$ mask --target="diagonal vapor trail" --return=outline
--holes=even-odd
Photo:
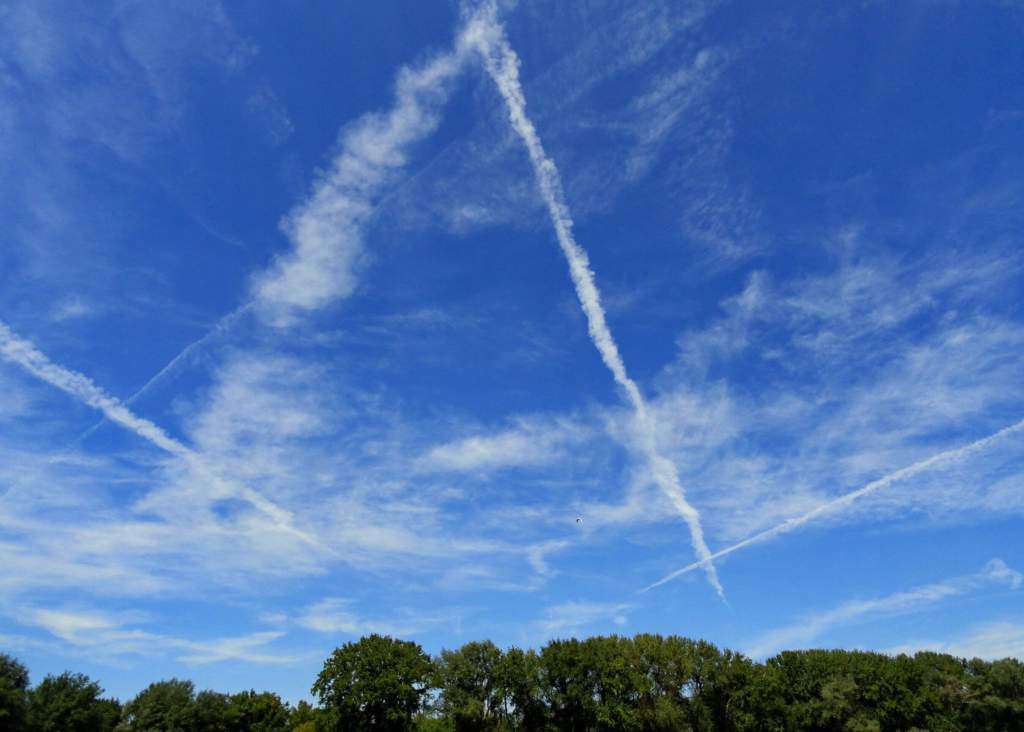
[[[125,401],[124,405],[131,405],[165,380],[173,376],[184,366],[194,353],[203,347],[211,340],[226,333],[239,319],[253,308],[255,302],[249,301],[221,318],[214,326],[198,339],[188,344],[159,371]],[[86,440],[108,420],[105,416],[90,427],[78,437],[78,442]]]
[[[139,389],[127,399],[126,404],[130,405],[154,388],[161,382],[175,373],[194,353],[212,339],[224,334],[254,306],[255,302],[249,301],[224,316],[208,331],[198,339],[190,343]]]
[[[56,364],[30,342],[14,333],[4,322],[0,321],[0,357],[12,362],[37,378],[61,390],[102,413],[107,418],[141,437],[160,449],[182,460],[200,476],[221,488],[237,494],[271,519],[282,529],[313,545],[319,545],[316,540],[293,526],[292,514],[250,488],[236,485],[218,476],[198,453],[169,434],[156,424],[135,414],[121,401],[107,393],[86,376]]]
[[[511,124],[526,146],[540,192],[545,203],[559,244],[568,263],[571,278],[588,323],[589,334],[603,361],[625,393],[633,409],[642,453],[650,466],[655,482],[685,521],[689,529],[692,544],[711,585],[724,601],[724,592],[705,541],[698,511],[687,501],[675,465],[658,452],[654,419],[638,386],[629,375],[608,325],[586,251],[574,240],[572,216],[565,199],[558,170],[552,159],[545,152],[536,129],[526,113],[526,102],[519,79],[519,58],[508,41],[503,27],[496,19],[496,10],[492,3],[486,3],[476,15],[480,31],[473,39],[486,67],[505,102]]]
[[[341,146],[328,173],[317,182],[310,198],[292,209],[282,227],[293,248],[279,256],[268,270],[254,277],[249,300],[221,318],[208,332],[188,345],[125,402],[130,405],[179,371],[208,342],[226,333],[251,311],[265,316],[277,314],[279,323],[289,322],[291,317],[281,317],[291,310],[314,310],[350,293],[354,286],[352,268],[363,252],[363,232],[386,200],[385,191],[406,161],[407,148],[438,127],[440,109],[448,95],[447,86],[461,71],[472,52],[474,35],[479,32],[473,17],[468,19],[451,49],[418,67],[403,67],[396,78],[393,106],[384,112],[369,112],[345,127]],[[106,420],[101,420],[85,431],[77,440],[88,439]]]
[[[860,488],[821,505],[815,509],[751,536],[735,544],[672,572],[656,582],[639,591],[643,593],[665,584],[712,561],[754,544],[762,542],[791,531],[818,518],[846,508],[857,500],[901,480],[908,478],[941,464],[964,458],[984,449],[994,442],[1024,429],[1024,418],[990,435],[963,446],[951,449],[895,471],[871,482]]]

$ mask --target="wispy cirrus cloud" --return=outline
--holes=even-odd
[[[312,544],[316,543],[311,537],[294,528],[290,514],[247,486],[234,484],[209,465],[203,457],[150,421],[137,416],[118,400],[107,394],[86,377],[53,363],[31,343],[13,333],[7,325],[0,321],[0,355],[23,368],[31,374],[102,412],[110,420],[133,432],[160,449],[181,460],[204,481],[217,487],[222,494],[236,494],[262,512],[280,529],[293,534]]]
[[[646,623],[701,603],[688,583],[657,595],[632,595],[639,574],[658,577],[691,560],[678,536],[678,505],[650,479],[654,451],[663,482],[684,484],[711,547],[725,548],[803,517],[819,533],[802,538],[849,575],[849,593],[860,597],[857,557],[840,556],[842,537],[895,543],[905,532],[975,531],[978,564],[1024,507],[1018,431],[955,459],[946,455],[1020,420],[1019,205],[1015,115],[991,113],[979,148],[945,166],[955,139],[894,157],[838,115],[821,124],[829,92],[828,68],[794,61],[840,50],[815,18],[771,6],[744,24],[718,2],[518,1],[503,20],[522,57],[521,84],[547,173],[558,160],[559,200],[602,273],[602,307],[630,364],[604,347],[603,360],[642,397],[655,430],[638,435],[634,402],[607,401],[609,380],[582,335],[580,314],[537,231],[545,205],[502,102],[465,48],[469,31],[411,22],[387,65],[367,58],[356,94],[303,99],[304,85],[272,87],[258,74],[287,57],[273,78],[336,78],[353,70],[330,54],[266,53],[231,26],[232,8],[214,3],[65,10],[15,1],[0,10],[11,31],[0,45],[0,148],[12,155],[4,174],[12,245],[0,248],[0,310],[42,349],[6,329],[7,345],[21,365],[0,376],[0,604],[26,609],[24,648],[96,657],[105,642],[131,656],[148,642],[161,658],[205,662],[242,656],[255,665],[301,654],[302,642],[375,631],[420,635],[443,644],[460,638],[431,603],[439,594],[465,601],[480,638],[514,625],[538,636],[617,631],[652,602]],[[220,623],[236,603],[253,610],[231,637],[194,638],[172,628],[176,603],[219,598],[203,611]],[[346,8],[258,12],[245,27],[333,30]],[[83,414],[63,394],[119,416],[122,427],[76,443]],[[830,627],[932,606],[922,599],[829,615]],[[994,646],[997,632],[1016,638],[1014,620],[927,644]],[[849,165],[808,167],[836,141],[810,138],[822,128],[860,152]],[[264,497],[316,545],[284,529],[236,488]],[[735,646],[730,627],[709,610],[708,637]],[[346,121],[332,153],[321,155],[334,117]],[[319,35],[275,33],[274,50]],[[320,159],[327,170],[310,185],[303,174]],[[146,616],[117,613],[127,600],[145,606]],[[760,617],[761,605],[734,608],[743,621]],[[424,59],[393,76],[394,57]],[[947,546],[938,538],[924,550],[933,561]],[[344,299],[344,319],[323,313]],[[453,141],[439,152],[435,130]]]
[[[804,647],[835,628],[897,614],[920,611],[953,597],[978,592],[991,587],[1006,587],[1013,590],[1019,589],[1024,583],[1024,575],[1008,566],[1001,559],[992,559],[977,573],[911,589],[879,598],[846,602],[830,610],[805,616],[793,624],[769,631],[748,645],[746,652],[754,658],[763,658],[781,650],[794,650]]]
[[[772,539],[834,512],[841,512],[859,499],[887,487],[895,482],[906,479],[945,463],[961,460],[987,448],[992,444],[1024,430],[1024,419],[993,434],[966,445],[934,455],[922,461],[893,472],[858,489],[832,500],[805,513],[714,553],[707,561],[725,556],[754,544]],[[698,561],[675,571],[643,589],[646,592],[700,567],[702,562]]]
[[[534,105],[532,117],[563,162],[563,183],[577,215],[584,218],[613,206],[617,197],[671,159],[673,172],[686,170],[682,180],[673,180],[672,187],[686,190],[685,202],[699,200],[684,215],[679,225],[705,246],[741,250],[755,241],[753,205],[737,183],[729,181],[722,171],[730,124],[722,111],[726,106],[716,92],[733,59],[729,49],[701,46],[703,24],[720,3],[703,1],[676,3],[657,1],[638,5],[607,3],[599,13],[540,2],[519,3],[507,22],[527,22],[541,50],[523,87]],[[525,177],[516,141],[499,121],[503,113],[488,103],[478,111],[482,119],[464,138],[453,142],[402,188],[387,205],[400,227],[418,229],[448,228],[460,234],[500,225],[533,227],[533,217],[522,217],[522,210],[541,211],[542,203]],[[594,112],[594,101],[604,87],[618,83],[628,84],[633,93],[612,111]],[[651,75],[640,72],[653,66],[670,70]],[[588,146],[576,147],[579,139],[589,140]],[[566,27],[574,29],[567,44]],[[587,153],[600,148],[601,156]]]
[[[469,471],[490,471],[508,467],[539,466],[565,456],[566,450],[588,438],[592,431],[583,424],[569,420],[552,420],[524,417],[519,417],[514,426],[502,431],[464,437],[431,447],[418,461],[423,470],[434,471],[464,472]]]
[[[293,664],[303,657],[292,653],[275,652],[265,648],[285,635],[280,631],[263,631],[241,636],[233,636],[199,640],[170,636],[145,630],[145,619],[127,614],[116,615],[104,612],[62,608],[21,608],[20,622],[36,626],[74,648],[86,650],[92,655],[108,659],[124,657],[154,658],[171,655],[188,666],[230,661],[260,664]]]
[[[395,609],[385,618],[377,619],[368,618],[359,614],[354,607],[355,603],[351,599],[332,597],[318,601],[304,608],[294,619],[295,624],[303,628],[320,633],[356,636],[374,633],[399,637],[410,637],[440,623],[454,623],[456,619],[451,613],[439,614],[432,614],[423,610]]]
[[[628,613],[634,607],[627,603],[615,603],[572,601],[552,606],[546,609],[536,625],[548,638],[574,634],[594,632],[595,627],[611,624],[618,627],[625,626],[628,622]]]
[[[312,310],[351,294],[356,288],[357,270],[365,257],[364,232],[377,204],[407,164],[410,146],[435,130],[440,121],[440,108],[445,102],[453,82],[464,66],[468,46],[480,31],[478,19],[470,18],[461,30],[451,50],[440,54],[418,67],[401,69],[396,78],[393,105],[386,113],[369,113],[343,130],[339,151],[328,171],[316,182],[311,197],[290,213],[281,225],[293,248],[278,258],[270,269],[255,278],[252,289],[260,310],[272,323],[285,324],[298,312]]]
[[[992,621],[974,624],[958,635],[944,639],[921,639],[886,648],[884,652],[895,655],[903,653],[912,654],[921,651],[929,651],[948,654],[967,659],[979,658],[990,661],[1008,658],[1024,659],[1024,622],[1016,619]]]

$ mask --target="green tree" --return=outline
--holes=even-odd
[[[192,706],[192,717],[195,732],[233,732],[235,727],[231,718],[230,699],[228,695],[210,690],[203,690],[196,695]]]
[[[435,663],[436,667],[435,685],[441,690],[440,707],[442,713],[451,719],[456,730],[474,732],[496,729],[501,719],[504,706],[502,692],[496,674],[502,658],[502,651],[489,641],[467,643],[457,650],[443,650]]]
[[[503,724],[508,728],[533,732],[547,728],[549,716],[542,685],[540,660],[536,652],[531,649],[526,651],[514,647],[507,650],[502,656],[495,670],[496,682],[498,686],[498,694],[501,699]]]
[[[619,730],[639,730],[643,728],[639,701],[648,687],[648,679],[641,669],[638,656],[632,639],[613,635],[607,637],[599,636],[586,639],[582,645],[583,655],[588,674],[592,681],[596,704],[595,711],[595,728],[602,731]]]
[[[27,669],[12,656],[5,654],[0,654],[0,730],[20,730],[24,726],[28,703],[28,693],[29,677]]]
[[[556,729],[566,732],[582,732],[593,729],[596,723],[596,695],[593,663],[587,657],[587,650],[581,642],[575,639],[550,641],[539,653],[542,692],[548,705],[552,723]]]
[[[194,687],[191,681],[174,679],[152,683],[125,705],[121,724],[118,729],[133,732],[193,732],[198,722],[196,711]]]
[[[1024,730],[1024,664],[1017,660],[1009,658],[989,663],[976,658],[966,663],[964,680],[966,689],[962,717],[964,728],[984,732],[999,730]]]
[[[418,644],[373,634],[337,648],[327,660],[311,690],[329,714],[328,728],[339,731],[358,730],[402,731],[412,729],[414,716],[420,711],[433,668],[431,661]]]
[[[317,728],[317,721],[322,715],[321,710],[313,706],[304,700],[300,700],[295,707],[290,710],[288,725],[289,729],[293,732],[314,732]]]
[[[115,701],[116,708],[111,708],[111,700],[100,699],[103,691],[99,684],[78,673],[66,672],[57,676],[48,676],[31,691],[28,711],[29,727],[33,732],[106,732],[113,729],[116,724],[120,709]]]
[[[231,729],[240,732],[288,732],[290,723],[290,710],[277,694],[270,692],[258,692],[251,690],[234,694],[229,699],[229,715],[232,725]]]
[[[688,701],[687,708],[693,729],[726,732],[737,729],[736,719],[743,692],[753,675],[753,663],[743,655],[727,649],[722,652],[712,644],[702,640],[695,641],[687,640],[694,658],[694,668],[692,680],[687,688],[692,694]]]
[[[633,641],[637,667],[646,680],[638,700],[641,728],[653,732],[688,729],[694,713],[691,707],[701,701],[695,697],[702,679],[698,677],[698,655],[695,641],[677,636],[664,637],[654,634],[641,634],[634,637]]]
[[[122,706],[119,700],[111,698],[104,698],[99,700],[100,714],[102,720],[101,727],[104,730],[115,731],[121,719],[122,713]]]

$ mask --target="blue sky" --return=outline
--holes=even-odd
[[[412,3],[8,3],[0,11],[0,187],[0,647],[27,661],[35,679],[70,668],[91,674],[122,698],[160,677],[185,676],[214,689],[268,688],[301,699],[331,648],[372,631],[414,638],[432,652],[481,637],[526,647],[558,636],[651,631],[700,637],[761,657],[784,648],[831,646],[1024,657],[1021,518],[1024,511],[1024,258],[1019,237],[1024,218],[1024,6],[1014,2],[728,3],[522,0],[497,6]]]

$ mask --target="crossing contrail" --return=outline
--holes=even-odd
[[[250,301],[221,318],[213,327],[198,339],[190,343],[173,358],[158,372],[124,402],[125,405],[131,405],[161,383],[172,376],[199,350],[211,340],[227,332],[243,315],[251,310],[254,304]],[[77,440],[80,442],[88,438],[106,421],[105,417],[88,428]]]
[[[452,81],[460,72],[471,54],[479,28],[473,17],[468,19],[458,34],[452,48],[417,67],[403,67],[396,76],[393,107],[383,112],[369,112],[343,128],[340,148],[327,173],[317,181],[309,198],[295,207],[285,218],[282,227],[293,248],[253,278],[251,298],[219,320],[208,332],[182,350],[124,403],[131,404],[179,371],[205,344],[232,329],[243,316],[254,311],[281,325],[292,321],[294,311],[312,311],[351,294],[356,285],[356,267],[364,255],[364,233],[388,187],[406,162],[409,147],[436,129]],[[88,439],[103,423],[101,419],[77,439]]]
[[[30,342],[14,333],[6,324],[0,321],[0,357],[12,362],[37,378],[61,390],[100,412],[107,418],[141,437],[160,449],[183,460],[189,468],[222,490],[237,494],[271,519],[282,529],[314,545],[319,544],[313,538],[292,526],[292,514],[248,487],[234,484],[220,477],[199,454],[152,422],[135,414],[121,401],[107,393],[86,376],[56,364]]]
[[[625,393],[634,411],[641,451],[651,468],[655,482],[686,522],[694,549],[714,589],[724,600],[724,592],[705,541],[698,511],[687,501],[674,463],[659,453],[656,442],[656,426],[647,404],[637,385],[629,375],[607,322],[587,253],[575,240],[571,213],[565,199],[559,173],[554,161],[546,154],[536,129],[526,113],[526,103],[519,77],[519,58],[505,36],[504,29],[496,19],[493,4],[485,4],[476,17],[481,31],[473,37],[487,69],[505,102],[511,124],[526,146],[540,192],[545,203],[559,244],[568,263],[571,278],[588,323],[589,334],[603,361]]]
[[[679,569],[678,569],[640,591],[646,592],[715,560],[751,545],[765,541],[796,529],[817,518],[844,509],[860,498],[875,492],[896,482],[913,476],[938,465],[967,457],[987,447],[992,443],[1018,431],[1024,429],[1023,419],[988,436],[963,446],[945,451],[906,467],[899,469],[799,516],[790,519]]]

